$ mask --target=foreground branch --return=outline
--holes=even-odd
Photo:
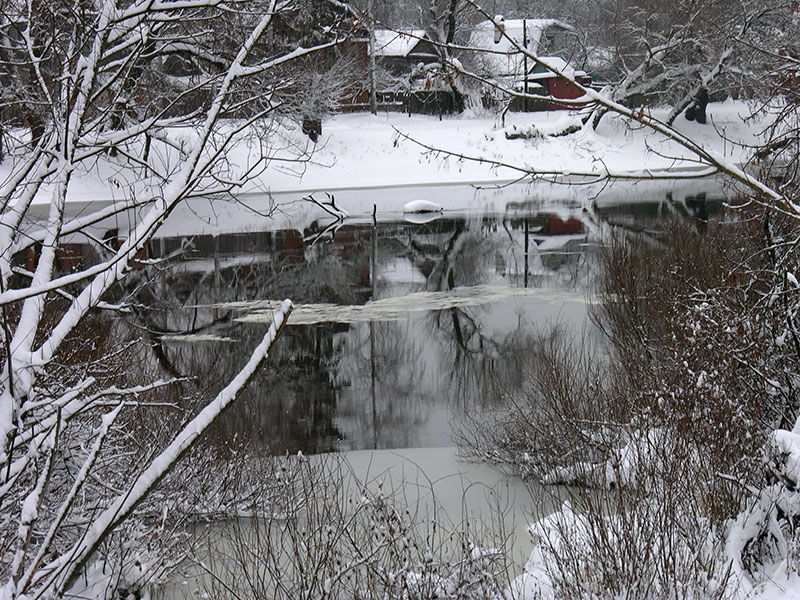
[[[119,496],[95,519],[81,541],[75,544],[71,549],[45,568],[50,574],[35,597],[39,598],[47,589],[55,589],[59,594],[65,591],[106,536],[118,526],[172,468],[184,454],[211,425],[234,401],[239,393],[250,380],[267,356],[280,334],[292,309],[292,302],[286,299],[274,316],[272,324],[244,367],[232,381],[193,419],[185,426],[168,447],[152,460],[150,464],[130,485],[127,491]]]

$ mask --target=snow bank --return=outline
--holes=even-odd
[[[516,181],[525,175],[525,169],[547,172],[602,175],[607,172],[653,177],[666,171],[696,173],[698,168],[689,151],[646,129],[633,127],[622,119],[609,114],[598,130],[551,138],[507,139],[506,132],[511,128],[549,133],[561,130],[574,120],[565,112],[509,113],[504,124],[497,117],[464,115],[444,117],[396,114],[341,114],[324,119],[322,136],[315,146],[294,123],[285,123],[276,129],[266,141],[273,148],[264,168],[242,188],[242,193],[307,193],[326,190],[420,185],[477,183],[496,184]],[[710,124],[704,126],[678,118],[677,128],[733,163],[742,163],[748,156],[744,145],[755,142],[759,124],[745,125],[742,118],[750,112],[744,103],[730,102],[709,105]],[[146,184],[126,175],[124,160],[102,156],[92,172],[73,174],[69,202],[119,199],[129,193],[139,193]],[[254,138],[234,145],[229,163],[242,169],[253,166],[261,156],[261,144]],[[13,159],[0,164],[0,181],[8,177],[14,167]],[[188,139],[192,132],[186,129],[180,135]],[[45,189],[40,199],[50,199]]]

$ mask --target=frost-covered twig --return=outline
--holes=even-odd
[[[328,199],[328,203],[321,202],[318,200],[311,194],[303,198],[305,200],[319,207],[332,216],[336,218],[337,221],[342,221],[350,215],[347,212],[335,205],[335,199],[333,195],[326,192]]]

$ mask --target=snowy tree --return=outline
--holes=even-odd
[[[467,15],[472,8],[470,4],[457,0],[431,0],[425,11],[421,11],[427,34],[434,43],[439,55],[439,62],[441,66],[440,78],[445,86],[450,89],[453,97],[453,106],[457,112],[464,108],[464,93],[458,80],[459,65],[452,47],[460,37],[464,37],[464,26]]]
[[[619,76],[600,92],[584,86],[571,126],[556,133],[562,136],[596,126],[606,113],[674,141],[693,153],[708,174],[722,174],[736,186],[738,200],[732,221],[699,236],[679,227],[665,236],[616,245],[599,284],[604,302],[599,319],[614,352],[611,363],[598,362],[557,341],[535,357],[528,397],[510,399],[507,415],[493,423],[481,455],[514,461],[522,470],[549,482],[606,488],[603,498],[619,510],[612,518],[590,494],[576,494],[577,511],[568,509],[536,525],[543,539],[530,583],[544,573],[554,588],[527,588],[532,595],[648,597],[750,593],[765,581],[797,577],[798,464],[800,432],[799,374],[797,222],[800,217],[797,178],[797,67],[798,11],[796,3],[749,3],[678,2],[653,6],[649,3],[621,2],[604,5],[623,9],[610,33],[618,37],[608,58],[619,65]],[[771,120],[767,138],[744,167],[708,150],[694,128],[674,127],[680,114],[698,119],[713,88],[757,99],[759,112]],[[663,119],[636,105],[653,92],[673,108]],[[529,59],[578,86],[570,72],[528,50]],[[614,172],[596,172],[599,178],[615,178]]]
[[[751,94],[763,69],[763,61],[757,49],[781,44],[782,32],[792,8],[780,1],[761,3],[744,2],[734,3],[711,0],[672,3],[655,6],[634,0],[616,0],[598,3],[595,18],[599,25],[590,41],[588,69],[598,74],[601,82],[610,84],[610,98],[629,106],[658,102],[671,104],[674,108],[666,120],[671,124],[684,111],[688,118],[706,122],[705,109],[710,96]],[[606,111],[602,108],[593,117],[595,125]]]
[[[343,17],[312,39],[294,38],[275,31],[296,19],[302,7],[290,0],[108,0],[88,2],[6,0],[0,5],[1,109],[4,155],[0,223],[0,306],[2,310],[2,383],[0,387],[0,539],[2,598],[61,596],[73,587],[79,575],[89,582],[92,560],[118,555],[123,545],[108,544],[110,535],[125,524],[127,547],[154,530],[133,516],[161,480],[252,377],[278,336],[292,305],[287,301],[275,314],[275,320],[231,382],[150,441],[146,452],[134,451],[132,424],[159,404],[157,392],[171,381],[129,381],[125,376],[125,344],[114,348],[113,333],[100,346],[87,337],[86,322],[103,313],[126,311],[125,303],[116,301],[130,275],[152,268],[147,256],[148,243],[178,204],[197,196],[225,198],[282,155],[273,133],[297,82],[294,64],[339,45],[353,22]],[[71,206],[92,179],[103,181],[108,199],[76,212]],[[331,12],[318,15],[323,25],[331,14],[346,14],[346,5],[330,0]]]

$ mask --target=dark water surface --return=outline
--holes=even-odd
[[[518,363],[543,329],[559,323],[578,336],[591,330],[587,317],[593,258],[598,240],[611,228],[635,230],[659,227],[667,214],[684,218],[705,217],[720,207],[692,197],[677,204],[666,195],[651,202],[611,205],[587,211],[576,205],[509,203],[504,213],[445,213],[425,223],[411,223],[401,215],[315,221],[306,226],[232,234],[173,236],[155,241],[153,254],[177,256],[155,283],[149,326],[158,332],[159,359],[167,371],[225,382],[245,360],[271,320],[271,308],[284,297],[291,298],[297,306],[273,356],[213,433],[220,438],[244,440],[280,453],[301,450],[309,454],[337,450],[450,446],[452,420],[491,405],[498,382],[507,387],[521,384]]]
[[[509,191],[487,211],[476,208],[423,216],[379,211],[337,221],[323,212],[313,218],[244,219],[243,232],[209,232],[173,224],[149,248],[150,258],[172,257],[157,268],[148,268],[137,297],[142,304],[130,321],[150,333],[153,366],[163,374],[197,377],[212,390],[220,389],[241,367],[265,331],[276,303],[288,296],[297,306],[272,356],[211,434],[212,440],[245,442],[274,453],[451,446],[452,421],[493,404],[498,383],[507,388],[522,384],[518,364],[544,329],[558,323],[577,335],[592,335],[587,313],[598,244],[609,231],[657,230],[672,218],[701,222],[721,209],[721,202],[687,194],[677,198],[671,191],[653,191],[650,198],[634,202],[568,201],[533,202],[528,193]],[[419,198],[416,190],[396,199],[395,203]]]

